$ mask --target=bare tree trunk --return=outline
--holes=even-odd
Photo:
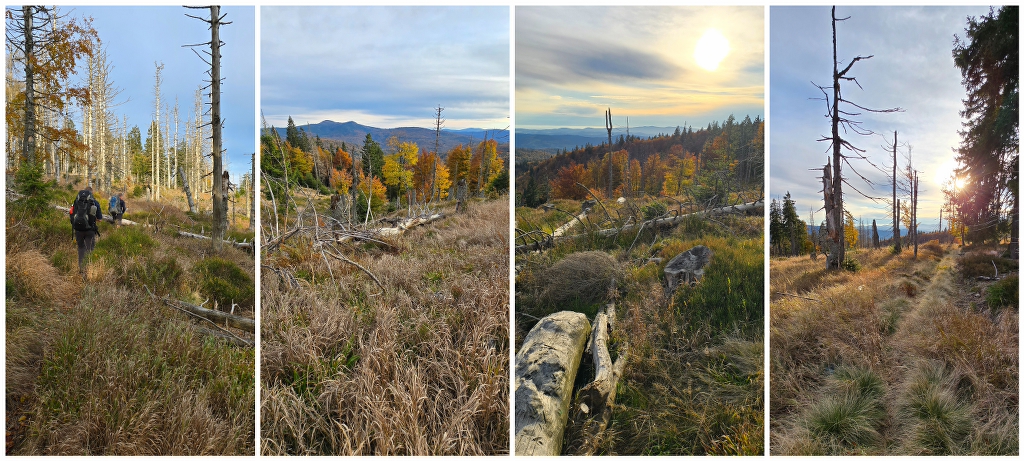
[[[898,254],[901,250],[901,236],[899,224],[899,201],[896,196],[897,192],[897,156],[896,149],[898,137],[898,132],[894,132],[893,155],[893,208],[893,221],[894,219],[893,231],[894,251]]]
[[[214,220],[213,239],[213,246],[215,251],[220,251],[226,230],[225,226],[226,212],[224,208],[222,176],[223,169],[222,160],[222,133],[220,109],[220,78],[220,45],[219,28],[221,24],[220,6],[210,6],[211,43],[211,121],[213,148],[212,152],[213,170],[213,216]]]
[[[611,200],[613,193],[613,164],[614,166],[611,139],[612,127],[613,129],[611,118],[610,108],[606,110],[606,127],[608,138],[608,146],[609,152],[608,156],[609,162],[609,178],[607,188],[607,198]]]
[[[249,181],[249,210],[248,215],[249,223],[248,230],[254,230],[255,228],[254,223],[256,215],[255,210],[255,204],[257,200],[255,180],[256,175],[255,154],[253,152],[251,162],[252,166],[251,175]]]
[[[840,93],[840,73],[838,67],[835,8],[832,8],[833,79],[833,95],[831,111],[832,131],[832,147],[833,151],[831,173],[827,171],[829,167],[827,164],[823,179],[825,186],[825,206],[829,246],[829,252],[826,261],[826,269],[837,269],[841,267],[845,259],[845,238],[843,230],[843,201],[842,188],[843,180],[841,172],[842,156],[841,151],[843,142],[839,133],[840,113],[839,109]]]
[[[40,8],[26,5],[22,7],[25,43],[24,48],[26,61],[25,68],[25,95],[24,122],[24,132],[22,144],[22,155],[24,160],[31,164],[36,161],[35,154],[36,135],[35,116],[34,64],[32,58],[35,52],[34,48],[33,23],[33,8]]]
[[[914,250],[914,259],[917,259],[918,249],[918,223],[916,218],[917,216],[918,192],[918,187],[919,181],[917,173],[915,171],[914,177],[912,205],[912,220],[911,218],[912,227],[911,231]]]

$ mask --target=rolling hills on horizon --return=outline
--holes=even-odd
[[[311,136],[318,136],[323,139],[334,141],[339,143],[343,142],[357,150],[363,145],[366,135],[370,134],[373,139],[382,145],[393,135],[402,141],[414,142],[422,148],[432,149],[436,135],[434,129],[414,127],[380,128],[364,125],[351,121],[342,123],[329,120],[325,120],[320,123],[297,126]],[[484,139],[497,139],[499,145],[498,152],[507,159],[508,145],[508,130],[488,130],[477,128],[468,128],[458,130],[442,129],[439,144],[439,150],[443,153],[460,144],[474,146]],[[274,127],[283,138],[286,134],[286,127]]]

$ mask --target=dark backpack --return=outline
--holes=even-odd
[[[92,230],[95,226],[95,221],[97,216],[98,208],[94,200],[92,194],[88,191],[84,190],[79,192],[73,206],[72,222],[72,226],[75,230],[82,231]]]

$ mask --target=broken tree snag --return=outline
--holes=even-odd
[[[585,315],[577,312],[562,311],[543,318],[529,332],[516,356],[515,385],[515,438],[516,456],[538,455],[555,456],[561,453],[565,426],[567,421],[573,386],[586,343],[591,331],[591,326]]]
[[[710,249],[703,245],[699,245],[679,254],[669,261],[664,270],[667,284],[670,291],[674,291],[680,284],[690,284],[698,282],[702,277],[704,272],[703,269],[710,261],[713,254]]]
[[[612,409],[616,395],[617,383],[622,376],[626,361],[627,354],[625,348],[614,363],[612,361],[609,349],[610,333],[614,319],[614,304],[609,304],[607,313],[601,312],[595,317],[594,326],[591,337],[591,350],[595,373],[594,381],[579,390],[579,410],[593,418],[584,430],[584,438],[579,455],[593,455],[597,449],[601,435],[606,429],[611,420]]]

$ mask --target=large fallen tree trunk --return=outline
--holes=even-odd
[[[555,456],[561,454],[564,432],[572,396],[573,385],[591,328],[585,314],[563,311],[545,317],[529,332],[516,356],[515,383],[515,446],[517,456],[536,455]]]
[[[634,224],[628,224],[621,227],[599,230],[592,233],[568,235],[563,235],[556,237],[552,236],[551,240],[552,244],[556,241],[562,240],[575,239],[592,235],[605,236],[611,236],[641,228],[674,226],[689,218],[709,216],[717,214],[732,213],[747,213],[764,207],[763,199],[755,202],[741,204],[681,215],[671,218],[659,218]],[[538,249],[539,245],[535,243],[516,245],[515,252],[525,252]]]
[[[440,219],[445,216],[442,212],[430,215],[408,218],[398,222],[394,227],[377,229],[377,235],[385,237],[392,237],[400,235],[410,228],[430,223]]]
[[[577,222],[582,223],[582,219],[584,219],[587,215],[587,211],[585,210],[578,215],[576,215],[566,223],[554,230],[554,231],[551,235],[554,237],[559,237],[563,235],[568,231],[574,227]]]

